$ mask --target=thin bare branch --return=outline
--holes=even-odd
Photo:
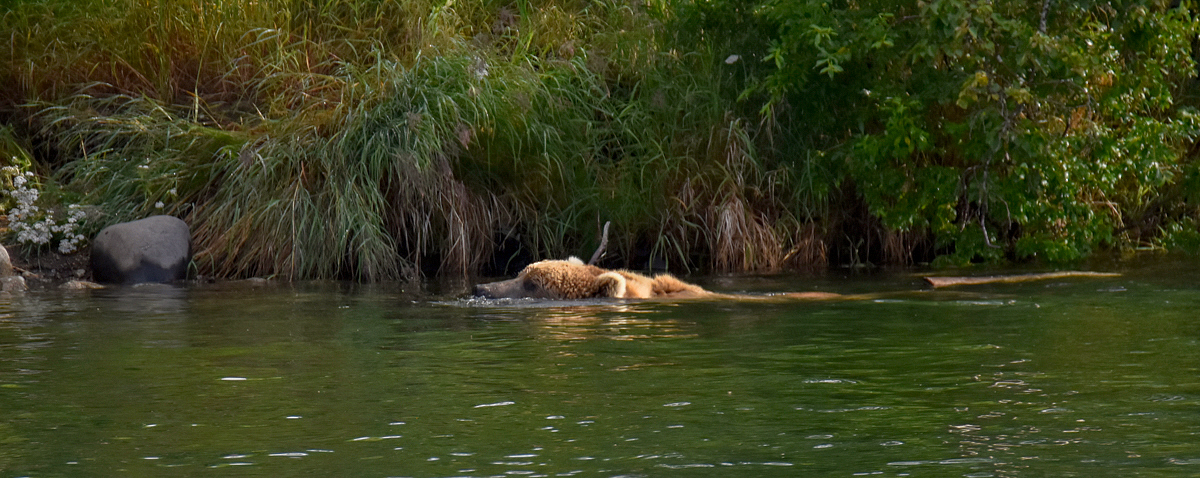
[[[611,221],[607,221],[603,227],[602,236],[600,244],[592,256],[588,263],[590,265],[595,265],[602,256],[607,246]]]

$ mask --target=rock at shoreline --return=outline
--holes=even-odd
[[[94,239],[91,252],[91,264],[94,280],[101,283],[132,284],[150,282],[167,283],[186,279],[188,264],[190,260],[190,230],[185,222],[172,216],[153,216],[145,219],[110,226],[102,230]]]
[[[13,268],[10,257],[5,247],[0,247],[0,277],[7,277],[13,275]]]
[[[14,270],[11,261],[10,257],[5,247],[0,246],[0,292],[13,292],[24,291],[27,287],[24,278],[19,275],[14,274]]]
[[[18,292],[25,291],[27,288],[26,282],[22,276],[12,275],[13,276],[0,277],[0,291],[5,292]]]
[[[69,290],[82,290],[103,289],[104,286],[93,282],[78,280],[71,280],[59,286],[60,289]]]

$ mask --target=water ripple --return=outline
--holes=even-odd
[[[516,403],[513,401],[505,401],[501,402],[491,403],[475,405],[473,408],[484,408],[491,407],[506,406],[513,405]]]

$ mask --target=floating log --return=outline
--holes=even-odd
[[[1114,273],[1083,271],[1060,271],[1056,272],[1010,275],[985,276],[936,277],[930,275],[922,278],[935,288],[964,285],[969,285],[995,283],[1013,283],[1076,277],[1116,277],[1121,275]]]

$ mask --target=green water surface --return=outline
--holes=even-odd
[[[404,286],[218,284],[183,287],[141,287],[82,292],[40,291],[0,299],[0,476],[647,476],[715,477],[720,476],[1182,476],[1200,474],[1200,275],[1181,263],[1126,269],[1124,276],[928,290],[911,275],[701,279],[713,290],[760,293],[794,290],[886,293],[866,300],[829,302],[735,301],[664,303],[478,301],[406,291]]]

